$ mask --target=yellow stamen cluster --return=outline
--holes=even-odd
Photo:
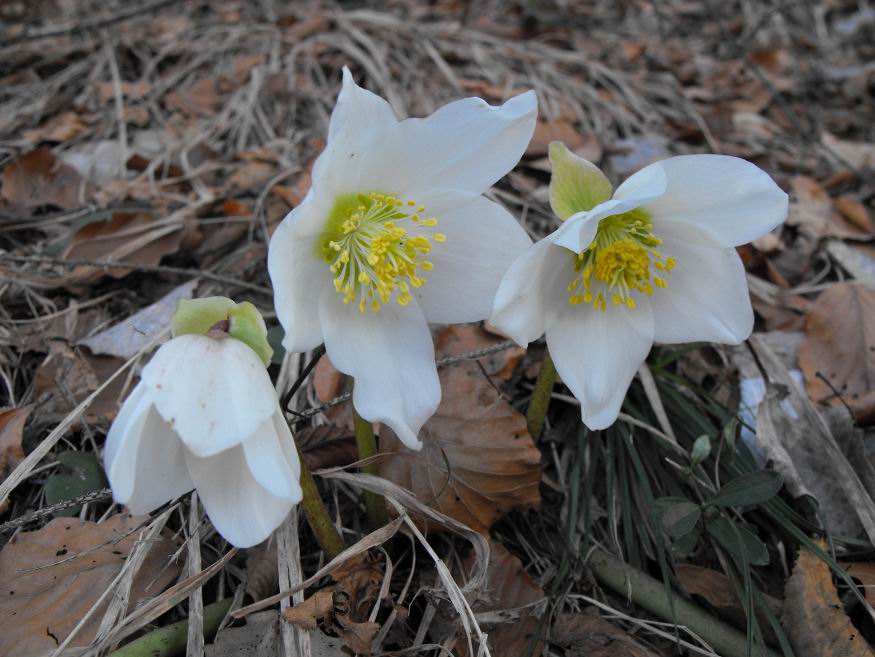
[[[585,250],[574,256],[575,276],[567,287],[570,305],[589,304],[604,312],[608,306],[608,299],[614,305],[624,305],[630,309],[636,308],[634,292],[652,295],[655,288],[665,288],[668,280],[655,273],[651,273],[651,266],[660,273],[672,272],[676,264],[674,258],[664,256],[655,248],[663,242],[652,234],[652,222],[641,209],[601,219],[594,241]]]
[[[432,241],[445,242],[445,235],[428,231],[439,223],[435,218],[423,218],[424,208],[413,201],[404,201],[389,195],[374,192],[369,194],[359,194],[339,198],[329,218],[328,227],[321,246],[323,259],[328,263],[333,274],[335,288],[343,297],[344,303],[358,302],[359,311],[363,313],[368,309],[378,313],[382,304],[389,303],[393,298],[403,307],[412,300],[411,288],[419,288],[427,282],[419,273],[432,270],[433,264],[423,258],[432,250]]]

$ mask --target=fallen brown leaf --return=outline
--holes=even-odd
[[[805,337],[800,347],[799,360],[805,379],[807,392],[812,399],[819,402],[841,403],[827,384],[817,374],[827,378],[831,384],[849,402],[857,401],[875,388],[875,291],[858,284],[846,283],[837,283],[821,294],[812,305],[805,321]]]
[[[558,617],[553,627],[553,640],[565,649],[565,657],[657,657],[658,653],[643,644],[620,628],[601,618],[597,609],[590,606],[582,612],[574,614],[568,613]]]
[[[0,616],[4,630],[0,634],[0,655],[39,655],[55,649],[110,585],[123,566],[126,558],[137,543],[139,533],[137,529],[146,518],[119,514],[101,523],[84,522],[73,518],[56,518],[40,530],[16,534],[0,553],[0,579],[4,584],[0,594]],[[131,608],[146,599],[156,596],[176,578],[180,567],[172,560],[176,545],[165,537],[153,545],[135,578],[130,599]],[[72,640],[72,646],[87,645],[93,638],[102,618],[102,611],[98,610]]]
[[[40,127],[24,132],[24,139],[34,145],[40,142],[62,143],[72,139],[77,136],[86,129],[87,125],[77,113],[68,111],[56,115]]]
[[[145,213],[114,213],[109,221],[99,221],[88,224],[77,230],[61,257],[67,260],[80,260],[95,261],[104,260],[129,262],[133,265],[157,265],[163,257],[177,252],[185,238],[188,225],[182,218],[157,219]],[[65,284],[74,286],[94,282],[106,275],[121,278],[131,273],[131,268],[104,268],[87,265],[76,266],[65,279]]]
[[[681,588],[687,594],[701,597],[714,608],[719,616],[740,629],[746,628],[746,615],[733,581],[726,575],[714,570],[690,564],[676,564],[674,568]],[[757,608],[757,614],[760,628],[767,642],[776,644],[776,637],[765,615]],[[762,593],[764,600],[776,616],[780,616],[782,606],[781,601]]]
[[[348,465],[358,460],[358,453],[354,435],[351,429],[333,424],[324,424],[314,427],[308,427],[299,432],[295,437],[301,451],[304,460],[311,470],[333,467],[340,467]]]
[[[22,447],[23,429],[30,413],[33,409],[33,405],[16,408],[9,408],[0,410],[0,482],[23,460],[25,455]]]
[[[88,395],[93,392],[124,363],[123,359],[113,357],[93,356],[82,350],[73,350],[64,340],[54,339],[48,343],[49,354],[38,368],[34,377],[35,397],[40,404],[41,411],[46,418],[64,416]],[[83,419],[87,423],[108,423],[117,413],[119,400],[125,383],[124,377],[118,377],[97,396],[86,412]]]
[[[246,162],[229,177],[227,182],[228,188],[231,193],[240,193],[254,190],[262,188],[276,173],[276,168],[274,164],[262,161],[254,160]]]
[[[797,657],[875,657],[875,652],[870,648],[846,615],[843,610],[827,564],[815,555],[803,548],[800,552],[792,574],[785,585],[785,597],[782,624]]]
[[[584,144],[584,138],[568,120],[561,119],[553,120],[539,120],[536,124],[534,133],[525,153],[525,157],[543,157],[547,155],[550,142],[555,141],[562,141],[567,148],[573,151]]]
[[[834,203],[835,207],[843,217],[860,230],[869,233],[873,233],[873,224],[870,212],[865,205],[851,195],[843,195],[834,199]]]
[[[387,426],[380,431],[380,450],[385,456],[380,460],[382,476],[414,492],[422,502],[484,534],[501,515],[514,509],[535,508],[540,504],[541,455],[527,431],[525,417],[510,406],[475,364],[466,362],[440,370],[443,398],[437,412],[423,427],[420,437],[424,444],[419,453],[405,447]]]
[[[49,206],[67,210],[82,206],[92,193],[91,186],[71,167],[63,163],[46,146],[22,155],[5,166],[0,177],[0,195],[14,207],[33,209]]]
[[[435,343],[436,354],[438,358],[456,356],[491,347],[506,341],[506,339],[488,331],[483,327],[474,324],[450,325],[437,335]],[[526,354],[526,349],[517,346],[480,358],[477,362],[483,366],[483,370],[488,376],[501,381],[506,381],[511,377],[516,367]]]
[[[185,88],[172,91],[167,94],[164,99],[164,106],[171,111],[178,111],[189,116],[211,116],[217,108],[220,101],[220,95],[214,80],[208,78],[204,78]]]
[[[875,144],[866,142],[859,142],[846,140],[838,138],[828,133],[823,133],[822,138],[822,142],[825,146],[833,151],[855,169],[862,169],[866,167],[875,168]]]
[[[487,573],[488,589],[485,593],[489,601],[471,606],[488,636],[489,647],[493,657],[519,657],[523,655],[540,656],[544,648],[540,636],[535,640],[534,650],[530,653],[529,648],[536,633],[543,632],[539,621],[545,600],[544,592],[525,570],[520,560],[499,543],[490,540],[490,555]],[[475,567],[475,557],[472,553],[462,564],[463,573],[468,576]],[[459,638],[456,644],[456,650],[461,655],[468,655],[466,638]]]
[[[380,556],[374,556],[375,553],[365,553],[349,560],[330,573],[336,583],[320,590],[300,603],[283,611],[281,616],[285,621],[309,630],[319,629],[326,635],[339,637],[350,650],[359,654],[370,655],[370,645],[380,626],[367,620],[371,610],[378,601],[385,570],[385,564]]]
[[[16,408],[9,408],[0,410],[0,483],[9,475],[25,457],[22,443],[24,426],[33,408],[33,405]],[[8,499],[0,502],[0,513],[5,512],[8,505]]]
[[[871,235],[871,227],[863,229],[847,219],[837,211],[829,194],[816,180],[807,176],[796,176],[791,180],[792,192],[787,224],[797,227],[811,242],[810,249],[820,239],[830,237],[845,239],[869,239]]]

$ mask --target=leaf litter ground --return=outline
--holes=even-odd
[[[460,2],[325,3],[79,2],[0,3],[0,386],[5,394],[0,422],[0,565],[3,654],[56,654],[77,647],[122,654],[202,654],[200,635],[208,634],[206,654],[374,654],[669,655],[678,643],[690,654],[867,654],[875,635],[872,607],[875,472],[872,461],[875,276],[873,68],[875,16],[855,2],[608,3]],[[152,518],[130,518],[110,503],[97,464],[107,428],[178,298],[219,294],[256,302],[279,340],[264,263],[269,234],[306,193],[344,64],[403,115],[425,115],[452,98],[477,94],[494,103],[530,87],[539,93],[541,119],[522,164],[492,191],[539,238],[554,227],[547,199],[547,143],[558,138],[620,179],[656,159],[680,153],[718,152],[752,159],[792,194],[788,226],[741,248],[758,320],[755,339],[738,349],[656,347],[628,397],[619,423],[603,433],[582,432],[574,399],[558,384],[543,440],[534,444],[522,418],[544,348],[512,349],[488,327],[436,327],[445,402],[426,429],[428,448],[414,455],[381,431],[380,481],[357,473],[346,382],[324,357],[291,401],[299,441],[352,550],[329,564],[295,513],[268,543],[243,554],[229,549],[187,497]],[[385,492],[399,519],[366,537],[361,490]],[[277,352],[271,370],[281,394],[290,388],[311,358]],[[764,495],[770,484],[740,486],[765,464],[784,475],[780,495]],[[247,606],[278,593],[286,624],[272,606],[247,616]],[[611,553],[627,564],[619,582]]]

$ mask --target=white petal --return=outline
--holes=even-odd
[[[445,105],[425,119],[407,119],[388,132],[383,143],[378,144],[367,154],[361,175],[361,190],[382,190],[424,203],[425,196],[437,189],[461,190],[478,196],[512,169],[522,156],[533,134],[537,113],[537,99],[533,90],[512,98],[497,108],[478,98],[468,98]]]
[[[313,165],[312,182],[314,188],[332,197],[337,194],[361,191],[378,191],[375,189],[359,189],[359,180],[367,154],[373,146],[384,143],[386,136],[397,129],[398,122],[389,104],[377,95],[356,85],[348,69],[344,67],[342,88],[332,113],[326,146]]]
[[[502,279],[496,293],[491,323],[523,347],[545,334],[546,320],[551,307],[567,302],[566,286],[573,277],[573,255],[566,250],[553,244],[552,239],[548,237],[533,245],[514,261]]]
[[[207,458],[199,458],[186,449],[185,461],[208,516],[219,533],[232,544],[241,548],[254,546],[264,540],[282,523],[296,502],[274,496],[259,484],[250,472],[241,446],[237,446]]]
[[[353,402],[360,415],[368,421],[386,423],[407,446],[414,450],[422,448],[417,436],[423,424],[437,409],[441,394],[434,358],[434,349],[431,334],[415,299],[404,308],[394,302],[384,305],[378,313],[370,312],[360,313],[356,303],[343,304],[341,296],[332,289],[324,292],[318,309],[323,328],[327,353],[337,369],[353,377],[355,381]]]
[[[753,328],[754,318],[749,295],[744,267],[734,248],[702,245],[707,237],[696,237],[697,230],[688,226],[663,224],[660,235],[663,241],[660,251],[675,258],[677,263],[673,271],[663,276],[669,282],[666,288],[656,290],[650,299],[654,316],[656,341],[669,344],[699,341],[706,341],[727,344],[737,344],[748,338]]]
[[[251,473],[258,483],[276,497],[285,498],[297,503],[301,500],[302,494],[299,482],[300,476],[300,465],[296,453],[292,447],[293,437],[278,407],[276,412],[261,425],[254,435],[242,444],[245,459]],[[283,443],[288,443],[290,451],[283,450]],[[289,452],[294,455],[292,461],[288,457]]]
[[[183,448],[179,438],[157,413],[151,403],[150,395],[141,383],[129,397],[108,435],[105,454],[106,472],[112,488],[114,500],[118,503],[125,504],[136,514],[147,513],[190,490],[194,487],[184,463]]]
[[[693,225],[705,230],[724,246],[735,246],[749,242],[772,230],[786,219],[788,207],[788,197],[774,182],[769,175],[754,165],[742,159],[723,155],[690,155],[671,158],[648,166],[636,176],[652,168],[661,168],[668,180],[665,194],[645,206],[657,226],[668,222]]]
[[[259,425],[273,414],[276,407],[276,394],[265,367],[255,352],[243,343],[232,338],[217,340],[202,335],[183,335],[164,344],[143,371],[141,381],[153,391],[155,408],[178,434],[189,450],[202,457],[209,456],[236,445],[254,434]]]
[[[663,169],[657,166],[651,165],[636,172],[622,183],[615,191],[613,195],[614,199],[630,201],[636,201],[640,204],[660,197],[666,193],[668,182],[667,177]]]
[[[604,429],[616,420],[627,390],[636,372],[649,353],[653,339],[653,318],[648,304],[642,302],[633,310],[622,307],[609,306],[604,313],[586,305],[565,305],[559,312],[548,319],[546,338],[549,352],[563,381],[581,403],[582,420],[591,430]]]
[[[312,191],[307,198],[282,221],[271,238],[268,253],[268,270],[274,292],[274,302],[278,318],[284,330],[283,345],[290,352],[301,352],[311,350],[323,342],[322,333],[317,314],[314,310],[322,288],[331,284],[332,276],[329,267],[319,256],[317,249],[319,235],[323,229],[329,206],[319,203]]]
[[[427,258],[434,264],[433,270],[424,274],[427,283],[413,292],[427,321],[434,323],[463,323],[484,320],[491,314],[495,294],[502,277],[512,262],[533,244],[526,232],[505,208],[483,197],[478,197],[475,201],[441,216],[436,230],[447,235],[447,241],[434,246]]]

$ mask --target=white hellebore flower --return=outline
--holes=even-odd
[[[499,281],[513,260],[532,244],[526,233],[506,210],[481,195],[517,164],[533,134],[537,109],[535,92],[524,93],[496,108],[474,97],[447,104],[427,118],[398,121],[387,101],[357,86],[345,68],[342,89],[331,117],[326,147],[313,166],[311,187],[304,201],[283,220],[271,239],[268,260],[278,317],[285,330],[284,345],[291,352],[309,351],[323,342],[334,366],[355,379],[353,404],[363,419],[388,424],[408,447],[419,450],[418,431],[439,405],[440,391],[428,323],[459,323],[487,319]]]
[[[230,299],[216,297],[192,301],[181,301],[173,321],[173,338],[162,346],[143,369],[140,382],[126,400],[108,434],[104,457],[105,467],[116,503],[125,504],[136,514],[148,512],[196,487],[207,514],[218,532],[236,547],[248,547],[264,541],[302,498],[298,456],[265,366],[271,355],[262,318],[251,303],[234,304]]]
[[[694,155],[674,157],[645,167],[615,189],[596,166],[569,152],[560,142],[549,145],[553,172],[550,187],[551,207],[564,224],[516,260],[503,278],[496,297],[491,322],[523,346],[546,333],[547,347],[560,376],[581,403],[583,422],[592,429],[604,429],[615,421],[634,375],[647,356],[654,341],[669,344],[698,341],[738,344],[750,335],[754,320],[743,266],[734,248],[770,231],[786,219],[789,200],[766,173],[747,161],[722,155]]]

